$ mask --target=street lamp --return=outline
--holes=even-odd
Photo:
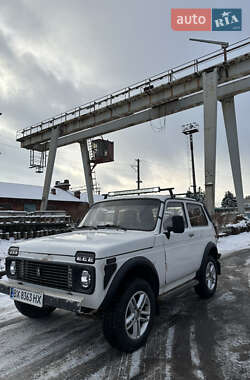
[[[199,127],[198,123],[194,122],[190,123],[189,123],[182,125],[183,130],[182,133],[188,136],[189,136],[190,144],[191,157],[192,165],[192,173],[193,185],[192,185],[194,193],[195,194],[197,193],[196,189],[196,185],[195,166],[194,161],[193,142],[193,134],[199,132],[198,126]]]
[[[224,62],[227,62],[227,50],[226,50],[229,45],[229,43],[227,42],[222,41],[208,40],[192,38],[191,38],[188,40],[199,42],[208,43],[213,44],[220,45],[223,50],[224,56]]]

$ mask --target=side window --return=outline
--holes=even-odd
[[[171,225],[171,220],[172,216],[179,215],[177,216],[182,216],[184,220],[185,228],[187,227],[187,221],[184,209],[184,206],[182,202],[173,201],[169,201],[166,206],[164,213],[164,222],[166,219],[169,224],[170,227]]]
[[[208,225],[208,221],[206,217],[202,207],[200,205],[189,203],[187,203],[187,207],[188,213],[190,219],[190,223],[192,227],[199,226],[206,226]]]

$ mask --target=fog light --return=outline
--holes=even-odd
[[[90,287],[91,283],[91,277],[90,273],[86,270],[83,270],[81,276],[81,283],[82,287],[86,289]]]
[[[16,262],[14,261],[12,261],[10,265],[10,273],[13,277],[16,273]]]

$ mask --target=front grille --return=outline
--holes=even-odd
[[[19,258],[12,258],[8,256],[6,259],[6,264],[7,276],[11,279],[27,281],[29,283],[45,286],[58,289],[74,291],[82,293],[93,294],[95,287],[95,277],[96,279],[95,267],[87,265],[75,264],[66,264],[58,262],[47,262],[35,261]],[[83,270],[87,270],[91,273],[92,281],[90,288],[86,289],[83,288],[81,282],[81,274]],[[12,261],[16,261],[16,275],[10,275],[10,266]]]
[[[43,263],[34,261],[22,260],[17,266],[18,270],[17,272],[19,278],[25,281],[36,284],[60,289],[67,290],[71,288],[69,278],[69,274],[68,274],[70,266],[62,264]]]

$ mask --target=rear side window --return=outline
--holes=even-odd
[[[198,226],[206,226],[208,225],[208,221],[202,207],[200,205],[189,203],[187,203],[187,208],[191,226],[193,227]]]
[[[187,227],[187,222],[183,204],[184,203],[175,201],[171,201],[167,203],[164,214],[164,220],[166,220],[169,222],[169,226],[171,226],[171,224],[172,216],[179,215],[177,216],[182,216],[184,220],[185,228]]]

